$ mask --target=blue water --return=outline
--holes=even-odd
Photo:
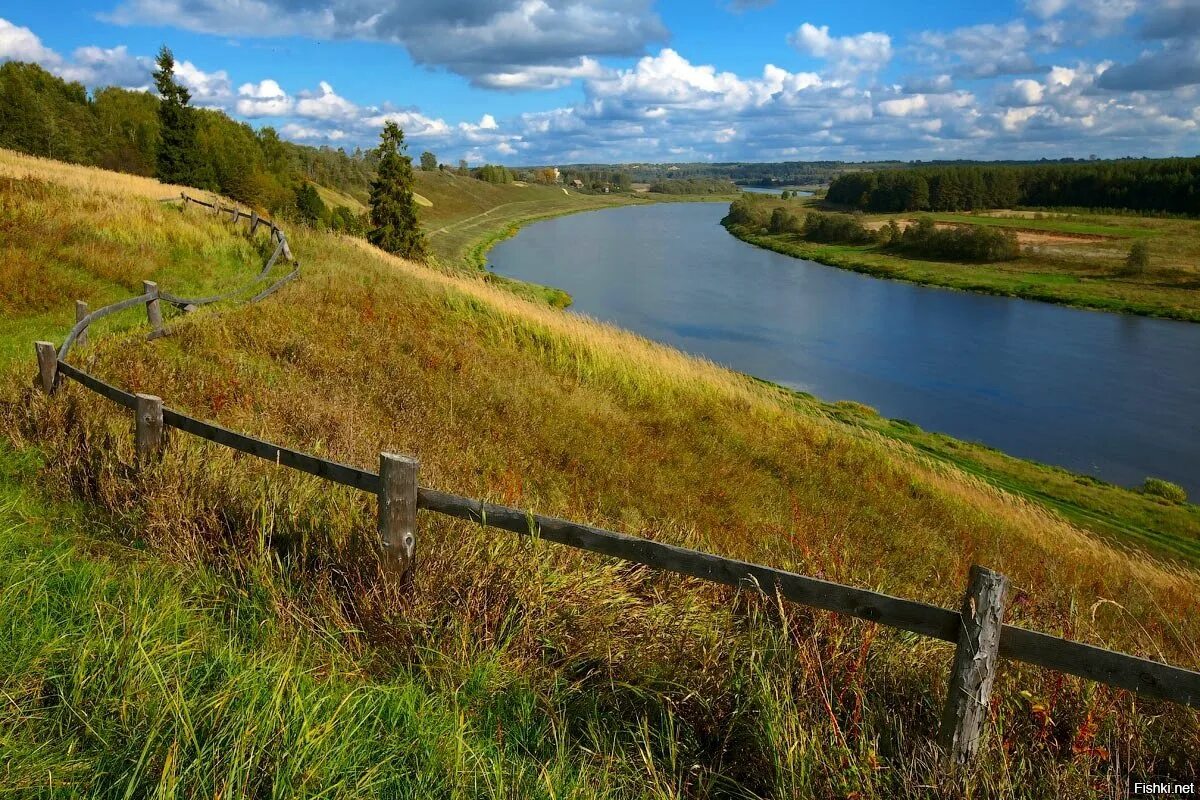
[[[1154,475],[1177,482],[1200,497],[1200,325],[1080,310],[1031,301],[964,293],[873,278],[769,252],[738,241],[718,224],[727,204],[691,203],[616,208],[568,216],[534,224],[491,250],[490,261],[500,274],[564,288],[575,298],[574,312],[590,315],[736,369],[831,400],[853,399],[924,427],[1128,486]]]

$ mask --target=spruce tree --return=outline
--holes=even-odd
[[[370,221],[373,227],[366,236],[372,244],[388,252],[416,260],[423,260],[426,256],[425,237],[419,226],[413,194],[414,177],[411,159],[402,153],[406,147],[402,129],[394,122],[388,121],[382,131],[377,176],[372,185],[370,200]]]
[[[157,177],[164,182],[195,186],[199,178],[199,165],[200,161],[196,134],[197,128],[193,110],[189,105],[191,93],[176,80],[174,72],[175,63],[172,52],[164,44],[156,59],[157,69],[153,75],[160,98],[158,113],[160,132],[156,169]]]

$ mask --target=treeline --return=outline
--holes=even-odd
[[[582,184],[583,189],[596,192],[628,192],[632,190],[632,177],[627,171],[608,168],[591,168],[585,169],[568,167],[561,170],[563,183],[570,184],[577,180]]]
[[[966,262],[995,262],[1016,259],[1021,252],[1014,232],[975,225],[949,225],[939,227],[933,219],[925,217],[903,229],[893,220],[879,231],[872,231],[864,225],[858,214],[810,212],[802,216],[791,209],[748,195],[734,201],[721,224],[747,233],[777,235],[797,235],[809,242],[863,246],[877,244],[883,249],[915,257]]]
[[[0,65],[0,146],[39,156],[147,176],[157,176],[162,130],[159,98],[152,94],[113,88],[100,89],[90,96],[81,84],[65,81],[34,64],[11,62]],[[256,131],[219,111],[187,106],[185,112],[195,137],[185,156],[190,176],[186,184],[217,192],[276,214],[296,211],[300,192],[309,180],[333,188],[365,201],[378,163],[376,152],[356,150],[352,155],[340,149],[306,147],[282,140],[269,126]]]
[[[487,164],[472,171],[472,175],[477,179],[494,184],[505,184],[512,183],[516,178],[515,173],[510,169],[501,165]]]
[[[926,167],[903,170],[870,171],[845,174],[833,181],[826,196],[829,202],[874,212],[963,211],[1019,206],[1108,208],[1138,211],[1200,214],[1200,158],[1174,158],[1091,162],[1047,165]]]
[[[673,178],[652,183],[649,188],[649,192],[676,195],[735,194],[740,191],[737,186],[728,180],[709,178]]]

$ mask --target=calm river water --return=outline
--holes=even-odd
[[[1200,497],[1200,325],[1078,310],[1037,302],[964,293],[872,278],[758,249],[732,237],[718,223],[728,208],[725,203],[683,203],[608,209],[558,218],[534,224],[490,251],[490,262],[500,274],[563,288],[574,296],[573,309],[742,371],[832,400],[851,399],[924,427],[1128,486],[1151,475],[1184,484],[1193,498]]]

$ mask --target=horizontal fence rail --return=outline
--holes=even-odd
[[[166,445],[162,430],[172,427],[210,442],[379,497],[382,562],[403,587],[411,583],[415,544],[415,511],[420,509],[709,582],[779,597],[810,607],[838,613],[957,645],[940,738],[952,762],[968,762],[978,749],[997,657],[1027,663],[1152,697],[1200,709],[1200,672],[1194,671],[1002,623],[1007,580],[1000,574],[973,566],[962,610],[958,611],[612,531],[418,486],[416,460],[382,453],[380,474],[263,441],[164,407],[158,397],[127,393],[66,362],[70,347],[96,320],[136,305],[163,299],[195,305],[234,295],[188,300],[161,293],[150,283],[151,290],[82,316],[57,352],[50,343],[37,342],[41,384],[49,392],[60,375],[136,413],[139,462],[149,461],[149,453]],[[279,255],[292,259],[284,234],[275,224],[232,208],[234,221],[245,215],[253,227],[267,225],[279,243],[259,277],[264,277]],[[259,301],[299,275],[298,267],[252,298]],[[219,211],[221,206],[183,196],[182,200]]]
[[[957,640],[961,614],[953,610],[650,540],[419,486],[417,508],[698,579],[783,597],[796,603],[857,618],[952,643]],[[1161,699],[1200,708],[1200,673],[1006,624],[1000,638],[999,651],[1002,656]],[[162,409],[165,425],[261,459],[371,494],[380,492],[379,474],[272,444],[166,408]],[[62,361],[58,371],[125,408],[136,408],[136,396],[110,385]]]

